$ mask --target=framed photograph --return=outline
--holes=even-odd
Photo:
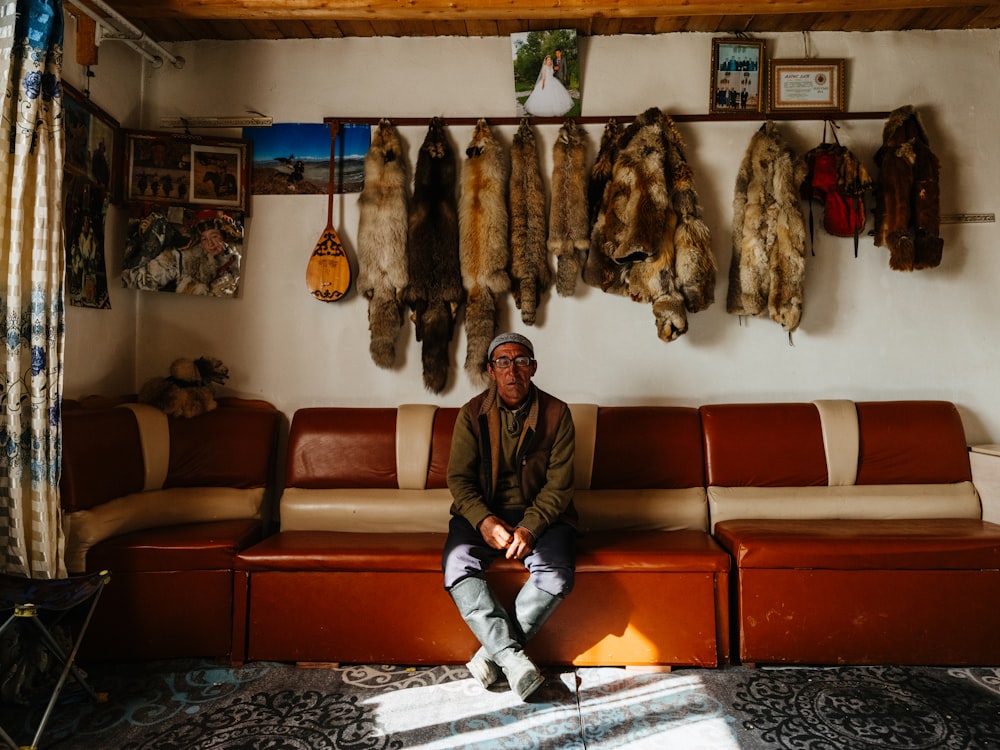
[[[837,112],[845,111],[845,61],[841,59],[777,59],[770,62],[769,73],[769,93],[768,110],[774,112],[803,110]]]
[[[723,114],[748,114],[762,112],[764,104],[763,75],[765,69],[765,45],[763,41],[735,38],[712,39],[712,67],[709,112]]]
[[[568,118],[578,116],[582,113],[582,68],[578,47],[577,30],[569,28],[511,33],[515,111],[517,117],[531,116],[539,118]]]
[[[124,152],[126,201],[133,203],[201,204],[239,209],[246,213],[249,209],[249,141],[232,138],[217,138],[146,131],[126,131]]]
[[[66,143],[65,168],[71,175],[86,178],[107,191],[110,202],[119,203],[122,199],[122,189],[118,169],[121,156],[121,140],[119,123],[96,105],[85,95],[63,81],[62,88],[65,94],[63,112]]]

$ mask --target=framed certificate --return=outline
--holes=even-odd
[[[845,61],[841,59],[774,59],[769,62],[768,112],[802,111],[842,112],[845,107]]]

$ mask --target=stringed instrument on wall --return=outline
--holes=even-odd
[[[335,152],[339,126],[335,121],[329,124],[331,135],[330,172],[328,194],[328,218],[326,226],[315,246],[308,262],[306,272],[306,284],[309,291],[316,299],[326,302],[339,301],[349,290],[352,280],[350,263],[333,222],[333,202],[335,190]]]

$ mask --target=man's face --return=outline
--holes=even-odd
[[[212,228],[201,232],[200,237],[200,244],[202,249],[209,255],[217,255],[223,251],[225,247],[221,232],[217,229]]]
[[[528,367],[519,367],[512,362],[511,366],[505,370],[497,369],[491,362],[487,368],[488,375],[496,384],[499,397],[508,407],[515,407],[521,404],[528,395],[531,380],[537,369],[537,363],[533,361]],[[506,343],[497,347],[493,354],[493,360],[505,357],[512,360],[519,356],[530,356],[530,352],[521,345],[516,343]]]

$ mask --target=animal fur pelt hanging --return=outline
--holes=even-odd
[[[711,248],[711,234],[702,217],[691,171],[684,155],[683,143],[672,120],[655,107],[638,116],[621,136],[610,182],[605,189],[601,208],[593,230],[584,278],[590,283],[596,282],[605,291],[628,295],[635,301],[652,303],[659,339],[669,342],[684,334],[688,329],[687,312],[701,311],[713,302],[717,267]]]
[[[597,157],[591,169],[588,186],[588,214],[591,228],[596,221],[602,206],[605,189],[612,176],[614,163],[617,156],[618,146],[622,133],[622,128],[615,118],[610,118],[604,129]]]
[[[403,307],[402,296],[408,282],[408,272],[406,252],[408,228],[408,178],[398,133],[388,120],[382,119],[375,131],[365,159],[365,176],[364,187],[359,197],[359,224],[357,245],[359,270],[357,288],[368,300],[368,313],[370,336],[370,354],[375,364],[386,369],[393,366],[396,356],[396,341],[403,322]]]
[[[510,203],[511,232],[510,236],[511,256],[511,279],[514,298],[524,324],[534,325],[543,294],[551,287],[553,274],[549,263],[546,236],[546,197],[535,135],[527,119],[522,119],[518,130],[514,135],[511,152]]]
[[[733,209],[733,252],[729,275],[727,309],[729,313],[744,316],[768,316],[790,333],[798,327],[802,313],[806,239],[805,224],[800,202],[799,187],[804,177],[805,167],[785,142],[776,124],[768,120],[753,136],[737,173]]]
[[[939,161],[931,150],[926,132],[919,116],[912,106],[906,105],[891,112],[883,128],[883,144],[875,154],[874,161],[880,172],[875,191],[875,222],[874,245],[888,247],[890,269],[906,271],[936,267],[941,263],[944,242],[940,235],[940,212]]]
[[[173,361],[169,370],[169,376],[152,378],[143,385],[138,395],[139,402],[151,405],[171,416],[189,418],[214,410],[217,406],[213,389],[216,384],[221,385],[229,378],[229,370],[220,360],[207,357],[199,357],[198,359],[180,358]]]
[[[588,177],[585,165],[586,144],[584,131],[572,120],[568,120],[560,129],[553,148],[552,190],[549,219],[548,249],[556,259],[556,291],[561,296],[574,296],[577,279],[581,276],[590,244],[590,225],[588,207]]]
[[[507,270],[510,263],[510,250],[508,242],[509,221],[507,199],[508,175],[509,169],[505,152],[485,119],[479,119],[467,149],[463,168],[459,204],[460,255],[462,280],[468,295],[465,319],[467,346],[465,369],[474,381],[479,382],[485,374],[488,345],[497,332],[498,301],[501,295],[510,289],[510,278]]]
[[[449,368],[449,346],[453,333],[456,316],[464,300],[459,254],[457,203],[455,195],[457,166],[454,152],[448,140],[443,119],[434,117],[420,150],[414,175],[414,189],[410,207],[407,250],[409,282],[403,299],[411,309],[417,340],[422,342],[422,361],[424,386],[433,393],[440,393],[446,385]]]

